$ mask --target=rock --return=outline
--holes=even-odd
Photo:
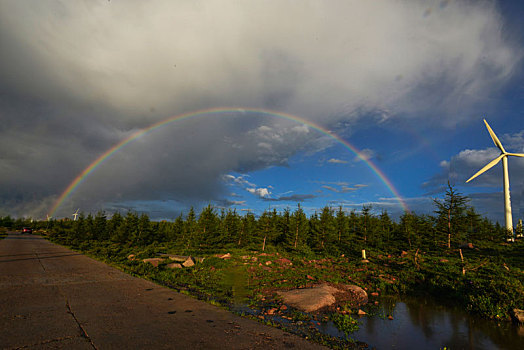
[[[286,258],[279,258],[281,259],[276,259],[275,262],[283,266],[286,265],[292,265],[292,264],[291,260],[290,260]]]
[[[394,319],[393,316],[389,315],[388,318],[389,320],[393,320]]]
[[[274,315],[277,310],[278,309],[272,308],[268,310],[267,310],[266,314],[269,315]]]
[[[439,260],[441,263],[445,263],[449,262],[449,260],[444,258],[443,258]]]
[[[369,260],[368,259],[364,259],[360,261],[363,263],[369,263]]]
[[[183,268],[183,265],[182,264],[177,262],[172,262],[174,263],[171,263],[165,266],[168,268],[173,269],[179,268]]]
[[[404,251],[401,252],[401,257],[404,257],[408,255],[408,252]]]
[[[195,261],[194,258],[190,257],[189,257],[181,264],[185,267],[191,267],[195,265]]]
[[[361,316],[368,314],[366,312],[360,309],[358,311],[358,315]]]
[[[512,317],[515,318],[513,319],[519,323],[524,324],[524,310],[518,309],[516,308],[512,310]]]
[[[474,245],[471,243],[464,243],[460,245],[460,248],[463,249],[474,249]]]
[[[225,253],[227,254],[219,255],[218,254],[218,258],[223,259],[230,259],[232,257],[230,253]]]
[[[126,258],[129,260],[134,261],[136,258],[135,254],[131,254]]]
[[[306,278],[310,280],[315,280],[315,278],[314,277],[310,275],[306,275]]]
[[[362,288],[358,286],[354,285],[349,285],[346,287],[348,292],[352,294],[352,298],[356,303],[361,304],[366,304],[368,301],[368,296],[366,291]]]
[[[282,305],[280,308],[281,311],[283,311],[287,310],[287,306],[286,305]]]
[[[271,265],[272,263],[272,261],[266,261],[265,265],[266,264],[267,265]]]
[[[334,304],[336,300],[334,294],[342,292],[338,289],[325,284],[324,284],[311,288],[298,289],[277,293],[283,298],[283,302],[298,309],[305,312],[313,312],[330,305]]]
[[[162,258],[149,258],[147,259],[143,259],[144,264],[145,263],[149,263],[153,265],[154,267],[158,267],[159,263],[163,262],[165,260]]]
[[[379,293],[377,292],[373,292],[372,291],[371,296],[376,297],[380,296],[379,295]]]

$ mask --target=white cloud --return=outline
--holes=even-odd
[[[267,198],[270,196],[271,192],[266,188],[247,188],[246,190],[250,193],[251,193],[261,198]]]
[[[336,164],[347,164],[348,162],[344,160],[334,158],[330,158],[327,162],[329,163]]]

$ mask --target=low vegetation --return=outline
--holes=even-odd
[[[308,218],[300,206],[294,211],[266,211],[259,218],[250,213],[241,216],[234,210],[217,210],[209,205],[197,216],[193,210],[171,222],[152,222],[147,216],[129,212],[124,216],[118,213],[109,218],[102,212],[95,215],[80,215],[76,221],[67,220],[32,223],[33,228],[45,231],[49,239],[105,261],[124,270],[235,311],[325,342],[325,336],[315,331],[317,323],[331,320],[347,337],[358,328],[358,308],[348,303],[340,302],[318,314],[305,314],[284,305],[275,292],[320,284],[355,284],[367,290],[372,306],[384,295],[410,294],[429,294],[442,301],[458,304],[470,312],[486,318],[510,321],[511,310],[524,308],[524,270],[523,239],[508,243],[505,229],[478,215],[473,208],[467,206],[467,199],[449,187],[445,197],[436,203],[435,216],[405,213],[398,222],[392,221],[386,212],[374,216],[371,206],[347,213],[342,210],[326,207]],[[194,266],[186,268],[170,268],[171,259],[166,258],[155,267],[142,259],[157,257],[161,254],[173,254],[205,258]],[[8,218],[1,218],[0,226],[9,227],[31,225]],[[362,250],[366,250],[367,261],[362,261]]]

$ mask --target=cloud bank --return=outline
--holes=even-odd
[[[317,2],[271,1],[230,2],[218,1],[103,1],[83,2],[59,1],[3,1],[0,5],[0,179],[0,209],[5,214],[41,216],[68,184],[99,155],[133,132],[175,114],[220,106],[268,108],[292,113],[331,129],[366,117],[374,124],[389,118],[438,118],[451,125],[469,117],[479,108],[478,102],[505,84],[522,56],[521,47],[506,38],[503,19],[492,2],[348,1]],[[107,202],[174,200],[189,205],[211,200],[223,200],[226,194],[222,176],[233,171],[248,172],[270,166],[285,166],[294,153],[314,148],[316,136],[306,127],[278,120],[243,119],[239,116],[226,120],[219,118],[188,121],[135,142],[102,166],[74,194],[85,210],[103,207]],[[259,190],[258,196],[265,199],[269,194]]]

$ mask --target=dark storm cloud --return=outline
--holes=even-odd
[[[0,214],[43,216],[50,205],[77,175],[106,150],[134,132],[174,114],[220,106],[258,107],[283,110],[329,127],[360,118],[370,111],[387,111],[388,118],[402,114],[429,116],[423,113],[431,101],[431,116],[450,110],[466,119],[474,103],[507,81],[521,56],[521,48],[504,39],[502,19],[494,6],[486,2],[459,2],[427,12],[428,5],[417,1],[342,1],[301,4],[292,1],[225,3],[221,1],[190,2],[176,1],[75,2],[67,1],[13,1],[0,2]],[[203,200],[221,200],[225,195],[222,176],[232,171],[248,172],[273,165],[284,165],[296,151],[310,149],[320,137],[277,120],[218,120],[202,123],[182,123],[135,142],[102,165],[77,190],[71,198],[82,202],[66,202],[63,215],[72,208],[97,209],[107,203],[156,200],[161,199],[193,203]],[[444,115],[443,119],[453,123],[458,120]]]
[[[264,201],[277,202],[302,202],[306,200],[316,198],[316,196],[312,194],[294,194],[292,195],[279,197],[277,198],[263,198]]]

